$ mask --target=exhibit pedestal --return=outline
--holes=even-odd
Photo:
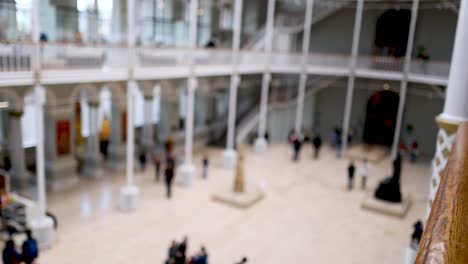
[[[190,186],[192,183],[192,179],[195,172],[195,168],[193,164],[187,164],[187,163],[182,165],[178,168],[178,172],[177,183],[182,186]]]
[[[256,139],[254,143],[254,152],[257,154],[262,154],[266,151],[268,143],[267,142],[265,138],[260,137]]]
[[[212,197],[213,200],[219,202],[241,209],[247,209],[251,207],[260,201],[264,198],[264,192],[261,191],[260,188],[256,188],[251,186],[246,186],[245,191],[240,193],[233,192],[232,187],[230,187],[226,186],[213,194]]]
[[[127,185],[123,187],[122,187],[120,191],[120,208],[123,212],[127,212],[134,211],[137,207],[138,202],[139,190],[137,186],[133,185]]]
[[[39,217],[39,218],[32,221],[30,227],[32,232],[32,236],[37,240],[39,249],[43,250],[51,247],[53,243],[54,239],[55,230],[54,229],[54,223],[52,218],[47,216],[42,216],[44,217]]]
[[[396,217],[404,218],[411,205],[412,201],[410,196],[403,193],[402,198],[402,202],[396,203],[386,201],[375,198],[371,193],[367,193],[365,198],[361,205],[362,208],[365,209],[383,214]]]
[[[233,149],[225,149],[223,153],[223,164],[224,168],[228,169],[232,169],[235,167],[237,159],[237,152]]]

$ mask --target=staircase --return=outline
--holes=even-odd
[[[278,7],[279,11],[275,18],[275,26],[273,34],[273,38],[274,38],[281,34],[297,34],[303,31],[304,27],[304,20],[305,0],[300,11],[288,12],[289,11],[282,12],[280,8],[286,8],[289,3],[284,3]],[[315,0],[312,21],[312,25],[324,19],[352,2],[351,0],[345,0],[337,2],[328,0]],[[262,49],[264,44],[266,31],[264,25],[257,33],[251,37],[246,39],[242,44],[242,48],[256,50]]]
[[[245,143],[248,138],[249,134],[256,133],[255,129],[259,121],[260,110],[259,106],[257,106],[246,113],[244,118],[240,121],[236,127],[236,144],[240,144]],[[293,107],[297,106],[297,101],[298,91],[297,86],[289,86],[285,87],[282,87],[282,90],[287,91],[294,91],[281,96],[270,98],[268,106],[268,111],[271,111],[275,109],[281,109]],[[317,76],[313,78],[309,78],[306,87],[304,99],[316,93],[320,90],[327,87],[338,80],[340,77],[325,77]]]

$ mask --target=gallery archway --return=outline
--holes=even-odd
[[[376,24],[375,43],[375,55],[384,56],[391,56],[397,58],[405,56],[408,37],[409,27],[411,16],[411,11],[407,9],[402,9],[398,10],[392,9],[384,12],[378,19]]]
[[[367,104],[363,138],[364,143],[371,144],[375,144],[387,146],[392,146],[395,128],[399,101],[399,94],[390,90],[383,90],[377,92],[370,97]]]

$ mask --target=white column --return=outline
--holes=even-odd
[[[455,39],[450,71],[448,86],[446,92],[445,104],[443,112],[436,118],[439,128],[436,147],[436,151],[432,166],[432,177],[430,189],[430,200],[428,214],[440,182],[442,174],[446,166],[449,154],[455,137],[455,133],[460,123],[468,121],[468,75],[466,71],[468,64],[468,51],[465,44],[468,43],[468,1],[461,1],[458,19]]]
[[[89,133],[88,137],[86,141],[86,152],[84,170],[84,176],[95,178],[99,176],[99,172],[98,170],[99,164],[101,159],[99,151],[99,146],[98,123],[97,117],[98,111],[98,103],[94,101],[88,101],[89,109]]]
[[[240,78],[237,72],[237,68],[239,53],[240,45],[242,14],[242,10],[243,0],[235,0],[234,12],[233,47],[232,57],[233,69],[233,73],[231,76],[229,99],[228,127],[227,140],[227,144],[226,149],[223,154],[225,168],[234,168],[237,158],[237,154],[234,148],[235,135],[236,115],[237,107],[237,92],[240,82]]]
[[[254,149],[255,153],[260,154],[266,151],[267,146],[267,142],[265,138],[266,127],[268,107],[268,99],[269,87],[271,80],[271,76],[269,62],[269,58],[272,50],[272,46],[274,25],[275,0],[268,0],[267,15],[266,27],[265,36],[265,47],[264,49],[266,57],[265,62],[265,71],[263,75],[262,84],[261,102],[260,109],[258,136],[254,143]]]
[[[18,187],[20,192],[24,191],[28,188],[29,182],[28,176],[26,172],[25,163],[25,157],[22,139],[21,122],[21,118],[24,112],[17,110],[13,110],[8,113],[9,115],[9,120],[8,124],[9,129],[8,136],[8,142],[10,154],[12,168],[11,175],[11,181],[10,185]]]
[[[307,75],[303,72],[300,76],[298,93],[297,100],[297,106],[295,124],[295,133],[300,135],[302,128],[303,112],[304,106],[305,92],[307,79]]]
[[[271,74],[265,73],[262,80],[262,87],[259,118],[258,133],[258,137],[255,141],[254,145],[254,149],[255,153],[260,154],[265,153],[267,146],[267,142],[265,137],[267,121],[268,103],[269,91],[269,87],[271,80]]]
[[[50,248],[52,246],[54,239],[54,233],[53,220],[46,215],[46,194],[45,171],[45,158],[44,125],[44,106],[46,97],[44,88],[40,86],[41,78],[40,48],[39,43],[40,22],[39,17],[39,0],[32,0],[31,19],[32,24],[31,27],[32,40],[34,45],[33,60],[33,65],[35,81],[34,89],[36,96],[35,107],[37,136],[36,157],[36,169],[38,201],[36,214],[30,225],[33,235],[38,242],[39,247],[42,249]]]
[[[178,182],[183,186],[187,186],[191,185],[192,181],[192,177],[195,171],[192,159],[193,151],[193,137],[194,115],[194,100],[197,83],[196,78],[190,78],[188,81],[188,87],[187,108],[185,128],[185,149],[184,164],[180,168],[180,177]]]
[[[302,47],[302,62],[301,69],[302,67],[302,72],[300,76],[297,101],[297,105],[295,126],[295,130],[296,134],[300,134],[302,129],[303,112],[304,106],[305,92],[307,80],[307,72],[306,68],[307,64],[307,58],[309,50],[312,19],[313,13],[313,6],[314,0],[307,0],[306,11],[305,9],[304,31]]]
[[[192,57],[189,62],[190,70],[188,81],[188,92],[185,129],[185,155],[184,164],[179,169],[179,174],[178,183],[184,186],[188,186],[191,185],[193,175],[195,171],[195,167],[192,163],[193,141],[194,107],[194,99],[197,82],[194,71],[194,57]],[[194,55],[197,44],[198,0],[190,0],[190,10],[189,41],[192,52]]]
[[[364,0],[358,0],[356,10],[356,14],[354,28],[352,47],[351,57],[350,64],[350,75],[348,81],[344,115],[342,135],[342,144],[341,155],[343,156],[347,148],[350,118],[351,114],[353,95],[354,91],[355,77],[355,71],[357,60],[361,27],[363,10]]]
[[[126,157],[126,178],[127,180],[126,185],[121,188],[120,195],[120,209],[125,212],[132,211],[136,209],[138,203],[139,189],[134,183],[134,147],[135,143],[134,134],[134,114],[135,110],[134,101],[134,96],[138,87],[133,75],[134,69],[135,29],[135,0],[127,0],[127,41],[129,53],[128,60],[128,70],[129,78],[127,82],[127,139],[126,146],[127,150]]]
[[[407,91],[408,81],[408,75],[410,70],[410,66],[414,41],[416,26],[417,18],[418,14],[419,0],[413,0],[410,25],[407,46],[405,57],[403,72],[403,78],[401,82],[399,102],[397,117],[392,148],[392,158],[395,158],[397,154],[399,145],[401,129],[404,112]]]
[[[143,145],[145,149],[146,152],[151,152],[154,145],[154,136],[153,129],[154,125],[153,120],[153,103],[154,105],[153,96],[151,95],[145,95],[144,98],[144,117],[143,138]]]

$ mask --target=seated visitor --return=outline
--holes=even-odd
[[[17,264],[21,263],[21,258],[20,254],[16,250],[14,241],[10,239],[10,240],[7,241],[3,250],[2,256],[3,262],[5,264]]]
[[[26,230],[26,234],[27,238],[23,243],[22,248],[22,258],[26,264],[29,264],[34,263],[37,258],[38,258],[39,252],[37,241],[33,238],[30,230]]]

